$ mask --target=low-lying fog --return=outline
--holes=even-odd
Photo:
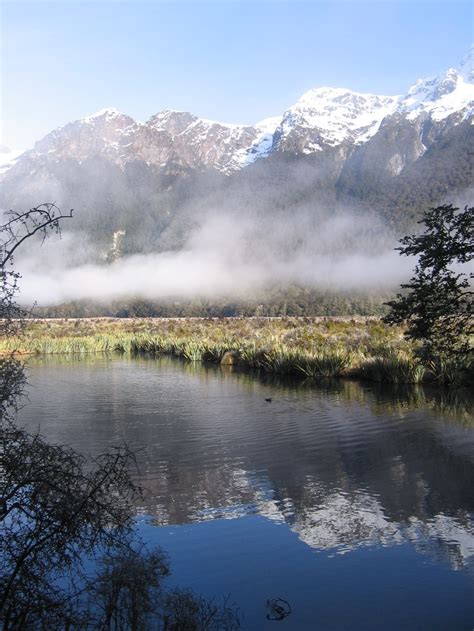
[[[281,287],[292,284],[314,288],[340,290],[392,290],[409,277],[414,262],[394,251],[398,239],[376,218],[345,211],[333,214],[284,213],[272,220],[253,217],[244,211],[240,214],[209,212],[201,224],[192,230],[180,249],[120,257],[112,262],[105,262],[105,252],[93,247],[84,235],[64,232],[61,239],[53,235],[42,244],[31,241],[16,262],[16,266],[22,275],[20,301],[28,304],[36,301],[41,307],[72,300],[87,299],[101,302],[121,298],[143,297],[147,299],[240,296],[276,285]]]

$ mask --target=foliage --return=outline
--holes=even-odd
[[[459,358],[461,362],[473,354],[470,337],[473,333],[473,293],[471,285],[474,275],[459,270],[474,258],[474,207],[466,207],[461,211],[450,204],[428,210],[420,222],[426,230],[421,234],[403,237],[399,249],[402,255],[419,257],[411,281],[401,286],[406,292],[397,294],[396,299],[387,303],[391,311],[382,319],[389,324],[398,324],[408,321],[406,335],[409,339],[422,341],[422,356],[431,361]]]
[[[15,416],[26,382],[23,366],[11,356],[0,359],[0,568],[0,617],[5,631],[12,629],[56,629],[72,623],[78,629],[84,620],[84,612],[78,608],[77,597],[84,579],[83,555],[95,556],[113,547],[129,548],[132,536],[131,501],[139,492],[131,477],[130,466],[135,456],[124,446],[101,455],[94,461],[88,461],[68,447],[48,444],[39,434],[31,434],[15,425]]]
[[[185,628],[166,626],[166,619],[173,618],[176,607],[173,594],[161,593],[161,581],[170,572],[162,550],[144,551],[135,533],[133,502],[141,492],[133,480],[132,471],[135,455],[125,446],[116,447],[94,459],[87,459],[67,446],[49,444],[38,434],[32,434],[15,424],[16,415],[26,382],[23,366],[12,355],[0,357],[0,623],[3,631],[80,629],[116,629],[135,631],[151,628]],[[26,240],[39,233],[44,239],[50,229],[59,232],[59,220],[65,217],[54,204],[44,204],[24,213],[9,212],[10,219],[0,230],[1,242],[0,277],[0,314],[3,318],[1,331],[7,343],[22,328],[24,312],[14,301],[19,274],[10,269],[15,251]],[[235,609],[225,607],[221,609],[195,597],[200,607],[190,607],[187,612],[188,619],[195,622],[193,629],[236,629],[239,625]],[[207,608],[211,615],[204,626],[198,615]],[[181,607],[185,611],[188,598]],[[90,566],[97,570],[90,575]]]
[[[392,153],[387,153],[387,148],[398,135],[387,125],[378,142],[359,147],[348,159],[336,184],[339,197],[352,205],[358,200],[368,208],[377,208],[387,223],[400,234],[406,234],[413,229],[426,208],[442,204],[449,194],[465,191],[472,187],[473,174],[472,146],[474,135],[474,129],[470,120],[466,120],[450,128],[445,127],[443,141],[430,144],[426,152],[413,161],[405,154],[407,165],[397,174],[391,173],[387,166],[387,156],[400,151],[400,145],[392,145]],[[413,135],[411,141],[414,147],[419,140],[416,128],[410,126],[407,131]]]
[[[163,602],[162,581],[169,573],[169,566],[165,556],[161,550],[148,551],[141,549],[137,550],[129,548],[124,551],[119,550],[105,556],[101,559],[97,576],[89,584],[87,590],[93,604],[93,620],[95,629],[129,629],[133,631],[139,631],[143,629],[152,628],[153,622],[160,615],[158,603]]]
[[[367,379],[378,382],[410,384],[411,383],[420,383],[423,379],[425,370],[420,361],[405,353],[397,353],[390,349],[387,349],[379,355],[372,358],[364,363],[361,367],[361,375]]]
[[[312,379],[319,379],[348,376],[387,382],[410,383],[422,381],[425,373],[424,366],[415,358],[416,344],[403,339],[403,329],[386,325],[377,319],[270,318],[193,319],[106,319],[38,321],[26,327],[23,338],[0,339],[0,351],[18,350],[24,353],[49,354],[80,354],[100,352],[115,352],[135,354],[168,355],[191,362],[228,363],[229,357],[223,357],[231,351],[233,364],[245,369],[252,369],[271,374],[303,376]]]
[[[129,465],[133,455],[123,447],[104,454],[92,463],[65,446],[48,444],[40,435],[32,435],[10,423],[3,423],[1,429],[2,475],[0,485],[0,493],[2,500],[0,520],[1,532],[0,555],[2,569],[0,579],[0,609],[3,619],[4,629],[39,628],[55,628],[63,620],[77,625],[80,619],[74,597],[78,592],[83,574],[83,555],[94,556],[113,547],[126,547],[130,545],[132,522],[129,502],[138,490],[132,482]]]
[[[7,334],[17,331],[23,318],[28,313],[15,302],[15,296],[18,290],[19,273],[14,271],[13,266],[15,251],[27,240],[38,234],[43,241],[50,232],[60,234],[60,220],[72,217],[73,210],[64,215],[54,203],[44,203],[25,212],[10,211],[6,213],[7,222],[0,227],[0,297],[0,331]]]
[[[291,287],[267,289],[256,294],[230,298],[224,297],[215,297],[212,301],[201,299],[186,300],[182,298],[164,299],[155,301],[139,299],[119,300],[108,303],[82,300],[46,307],[37,307],[36,312],[39,317],[109,317],[132,318],[167,317],[293,317],[358,316],[370,316],[383,315],[387,310],[384,303],[394,295],[390,292],[374,291],[328,291],[291,286]]]
[[[351,364],[350,356],[346,353],[338,351],[329,352],[324,351],[318,354],[310,355],[297,367],[304,375],[310,378],[330,378],[339,377],[343,372]]]
[[[225,599],[221,607],[214,602],[198,596],[190,590],[182,589],[176,589],[167,594],[165,601],[165,608],[163,618],[163,631],[235,631],[241,627],[237,609]]]
[[[164,589],[163,580],[169,573],[168,559],[160,549],[146,550],[135,533],[133,503],[142,491],[133,483],[132,468],[135,455],[124,446],[112,449],[92,461],[63,445],[51,445],[38,434],[32,434],[14,424],[15,408],[25,382],[21,365],[12,358],[0,359],[0,390],[2,415],[0,429],[1,476],[0,482],[0,623],[4,631],[31,630],[58,631],[65,628],[78,630],[117,629],[133,631],[152,629],[194,629],[198,631],[240,628],[236,608],[225,603],[222,607],[186,591]]]
[[[0,422],[2,425],[13,418],[17,410],[18,402],[23,393],[26,382],[26,378],[22,364],[12,357],[6,356],[0,360]]]

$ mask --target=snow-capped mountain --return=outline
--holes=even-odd
[[[83,209],[75,224],[79,230],[93,231],[99,212],[104,240],[130,223],[124,245],[131,252],[142,246],[130,244],[131,234],[141,226],[140,244],[149,238],[151,247],[162,240],[160,247],[174,247],[197,218],[197,208],[259,207],[267,213],[276,208],[291,208],[296,203],[334,205],[354,203],[381,213],[398,226],[398,214],[405,212],[414,218],[417,212],[434,203],[460,199],[459,194],[474,188],[474,100],[473,47],[458,66],[435,77],[419,80],[404,95],[386,96],[358,93],[347,89],[326,87],[309,90],[280,116],[268,118],[254,125],[233,125],[200,118],[188,112],[163,110],[141,123],[111,107],[52,131],[32,148],[0,168],[0,209],[28,207],[42,200],[55,200],[58,204]],[[149,214],[148,227],[136,217],[145,211]]]
[[[73,158],[80,161],[92,156],[101,156],[121,165],[137,159],[160,167],[171,161],[194,168],[211,167],[227,174],[249,164],[248,153],[254,143],[260,149],[267,131],[267,127],[225,124],[197,117],[187,112],[164,110],[154,115],[145,123],[140,123],[110,106],[92,115],[69,124],[52,132],[34,146],[33,150],[27,153],[29,157],[55,154],[54,158]]]
[[[327,146],[337,146],[343,143],[357,144],[366,141],[376,133],[383,119],[395,111],[399,100],[398,97],[389,97],[358,93],[346,89],[318,88],[305,93],[296,104],[286,111],[276,133],[277,140],[276,144],[279,149],[294,150],[307,155],[322,150]]]
[[[392,117],[398,115],[397,121],[402,118],[415,123],[419,119],[424,123],[437,123],[453,115],[458,117],[458,122],[472,117],[474,110],[474,96],[473,47],[460,63],[458,69],[450,69],[438,77],[418,80],[408,91],[406,95],[391,97],[357,93],[347,89],[317,88],[305,93],[297,103],[286,111],[276,131],[274,147],[278,148],[308,154],[323,150],[327,146],[335,147],[343,144],[358,145],[365,143],[377,134],[383,122],[389,123]]]
[[[415,120],[418,116],[429,115],[432,120],[438,122],[454,114],[461,114],[466,118],[472,116],[474,105],[474,76],[473,65],[474,49],[473,46],[463,59],[457,69],[451,68],[441,75],[433,78],[423,79],[418,80],[410,89],[407,94],[400,102],[397,109],[402,113],[406,114],[409,120]]]
[[[114,160],[118,159],[129,145],[131,139],[136,131],[137,124],[132,118],[121,113],[113,107],[108,107],[86,118],[71,123],[52,132],[34,145],[33,151],[26,152],[26,156],[49,156],[55,159],[73,158],[81,162],[86,156],[99,155]]]
[[[56,159],[71,158],[81,161],[90,156],[100,156],[121,165],[138,160],[157,166],[163,166],[172,161],[191,168],[211,168],[229,174],[275,152],[287,151],[300,155],[308,155],[342,145],[348,148],[366,143],[395,115],[414,124],[421,118],[424,125],[438,123],[451,116],[457,116],[455,123],[472,117],[474,109],[473,48],[456,69],[450,69],[438,77],[418,80],[404,96],[382,96],[358,93],[347,89],[326,87],[309,90],[279,117],[273,117],[253,126],[228,124],[199,118],[189,113],[167,110],[155,114],[146,123],[141,123],[113,108],[107,108],[52,132],[25,154],[30,158],[45,156]]]

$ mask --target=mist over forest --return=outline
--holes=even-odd
[[[405,98],[357,94],[349,90],[325,89],[310,91],[286,112],[273,133],[198,119],[189,113],[165,110],[141,124],[111,107],[52,132],[26,152],[1,174],[0,209],[24,210],[51,201],[64,211],[74,208],[74,219],[61,222],[62,237],[42,244],[29,243],[16,262],[22,277],[20,300],[46,309],[77,302],[95,304],[101,313],[115,300],[125,304],[141,300],[153,303],[207,301],[270,302],[275,291],[283,302],[296,302],[284,292],[309,293],[313,296],[300,305],[302,313],[315,313],[323,294],[373,298],[379,305],[408,278],[414,262],[395,252],[399,238],[418,231],[418,223],[427,209],[440,204],[470,205],[473,191],[472,145],[474,141],[470,95],[474,84],[469,67],[472,49],[458,68],[429,81],[416,83]],[[371,121],[369,127],[358,124],[358,119]]]
[[[251,209],[208,209],[195,218],[186,234],[181,234],[182,243],[179,248],[149,251],[150,243],[146,243],[146,253],[122,254],[126,233],[118,233],[107,249],[91,242],[86,233],[65,230],[61,240],[53,239],[40,247],[32,245],[19,261],[19,269],[22,274],[21,297],[25,303],[37,300],[39,305],[52,305],[75,300],[91,300],[103,303],[122,298],[144,298],[150,300],[173,298],[212,298],[227,297],[242,298],[276,286],[283,288],[294,285],[311,289],[339,291],[390,291],[408,275],[411,264],[408,260],[399,261],[393,247],[396,241],[395,235],[374,215],[358,215],[346,208],[330,214],[323,208],[315,209],[301,205],[290,213],[281,210],[277,216],[255,215]]]

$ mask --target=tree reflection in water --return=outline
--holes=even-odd
[[[160,549],[148,550],[135,532],[133,506],[142,493],[132,477],[132,467],[136,457],[126,445],[110,450],[92,459],[87,459],[69,447],[46,442],[38,433],[32,434],[14,423],[26,382],[23,366],[13,358],[3,358],[0,362],[0,453],[1,457],[0,472],[0,618],[3,630],[38,629],[149,629],[234,629],[240,627],[236,609],[226,603],[222,607],[198,597],[188,590],[164,590],[163,579],[170,573],[166,556]]]

